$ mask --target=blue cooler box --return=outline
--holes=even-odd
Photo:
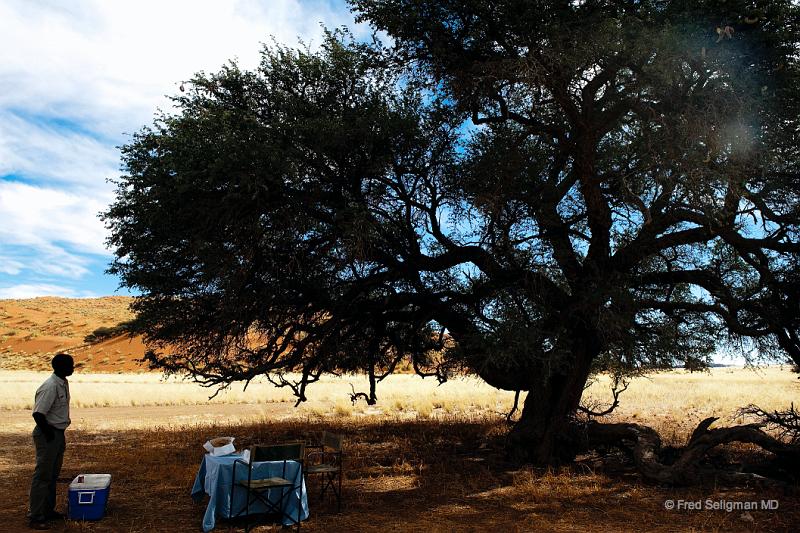
[[[110,488],[111,474],[83,474],[77,476],[70,484],[68,498],[68,518],[74,520],[100,520],[105,514]]]

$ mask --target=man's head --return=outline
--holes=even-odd
[[[74,361],[71,355],[64,353],[58,353],[52,358],[51,364],[56,375],[62,378],[72,375],[74,370]]]

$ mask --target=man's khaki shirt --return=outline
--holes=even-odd
[[[69,403],[70,399],[69,386],[67,380],[59,377],[53,373],[37,390],[35,394],[35,401],[33,412],[44,414],[48,424],[58,429],[65,429],[69,426],[71,422],[69,414]]]

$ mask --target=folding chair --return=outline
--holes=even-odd
[[[326,491],[330,488],[337,502],[337,511],[341,510],[342,483],[343,465],[342,461],[344,436],[323,431],[318,445],[306,445],[307,449],[317,450],[309,452],[306,457],[305,470],[305,475],[320,474],[322,478],[321,499],[324,499]]]
[[[285,517],[295,524],[299,533],[301,524],[303,480],[302,474],[305,451],[305,442],[291,442],[283,444],[264,446],[251,446],[250,451],[250,463],[238,459],[234,462],[232,475],[231,498],[231,507],[233,506],[235,488],[239,487],[247,490],[247,498],[245,507],[235,514],[231,508],[231,518],[235,518],[244,514],[249,516],[250,504],[259,501],[267,507],[266,514],[277,514],[281,520]],[[277,476],[258,479],[253,477],[253,464],[263,461],[282,461],[282,467],[281,476]],[[285,500],[294,490],[300,490],[300,497],[296,519],[284,512]],[[287,478],[287,464],[290,461],[298,461],[301,475],[299,485]],[[237,462],[249,470],[247,480],[236,480],[236,470]],[[280,497],[274,504],[270,499],[270,492],[275,489],[281,489]],[[248,533],[251,526],[247,517],[245,529]]]

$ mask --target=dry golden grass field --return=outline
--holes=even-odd
[[[505,462],[502,437],[507,430],[502,413],[509,409],[512,398],[469,378],[440,385],[408,375],[393,376],[379,392],[379,407],[353,406],[349,401],[350,384],[363,386],[363,378],[353,376],[326,380],[310,391],[312,400],[297,409],[284,392],[259,383],[245,393],[235,390],[207,402],[208,391],[187,382],[161,381],[155,374],[77,374],[70,379],[74,406],[63,475],[66,479],[83,472],[109,472],[114,478],[107,517],[98,523],[61,522],[54,527],[66,531],[198,531],[206,504],[193,504],[188,494],[203,452],[201,445],[208,437],[233,434],[240,449],[252,443],[307,438],[324,428],[342,433],[347,437],[345,504],[341,513],[311,494],[311,518],[302,525],[305,531],[796,531],[800,520],[800,498],[795,491],[752,487],[733,490],[713,487],[667,488],[648,485],[623,465],[601,464],[596,457],[585,457],[574,466],[556,471],[515,467]],[[756,400],[765,407],[783,407],[796,398],[800,383],[787,369],[771,368],[759,370],[716,368],[710,375],[674,371],[636,380],[626,393],[616,418],[653,425],[675,444],[683,443],[697,421],[712,414],[723,417],[720,423],[734,422],[737,406]],[[0,457],[0,487],[7,500],[0,510],[0,531],[25,530],[26,491],[33,465],[29,398],[46,373],[4,371],[0,375],[0,414],[4,419]],[[663,508],[667,499],[728,501],[779,500],[780,509],[743,513],[735,511],[668,511]],[[757,453],[744,447],[723,450],[729,457]],[[602,378],[589,392],[601,399],[606,392]],[[218,530],[241,529],[218,521]],[[61,484],[62,506],[67,485]]]
[[[378,388],[379,405],[350,404],[349,392],[366,388],[364,376],[328,378],[310,388],[309,401],[295,409],[291,395],[266,383],[252,383],[245,393],[236,386],[209,401],[210,391],[189,382],[136,371],[137,346],[126,351],[120,364],[112,341],[74,351],[82,366],[70,379],[73,424],[67,433],[68,445],[61,477],[66,480],[80,473],[112,473],[113,480],[107,517],[98,523],[62,522],[52,524],[55,531],[144,532],[199,531],[206,503],[194,504],[188,495],[203,454],[202,443],[213,436],[234,435],[239,450],[249,445],[311,437],[323,428],[346,435],[343,511],[311,494],[309,504],[311,513],[302,530],[311,532],[364,531],[475,531],[800,531],[800,497],[796,487],[779,489],[755,486],[732,489],[721,487],[666,488],[645,483],[626,463],[585,456],[568,468],[549,470],[507,464],[504,451],[505,418],[514,396],[491,388],[473,378],[459,378],[442,385],[410,375],[392,376]],[[98,327],[114,325],[126,319],[126,301],[39,299],[0,302],[0,458],[0,492],[6,500],[0,508],[0,532],[26,531],[27,492],[34,463],[30,410],[35,390],[48,373],[41,371],[54,351],[81,345],[83,337]],[[610,420],[634,421],[655,427],[670,444],[682,445],[699,421],[710,415],[721,417],[718,425],[741,423],[735,414],[738,407],[754,402],[767,409],[784,408],[798,399],[800,380],[786,368],[770,367],[759,370],[718,368],[706,374],[669,371],[633,381]],[[777,499],[777,511],[665,510],[666,500],[746,502]],[[721,448],[716,455],[729,461],[758,461],[762,453],[746,445]],[[590,400],[608,401],[608,380],[601,376],[586,394]],[[242,531],[241,525],[218,521],[217,531]],[[60,507],[64,510],[66,483],[59,484]],[[257,531],[279,530],[267,524]],[[38,338],[51,344],[31,345]]]

